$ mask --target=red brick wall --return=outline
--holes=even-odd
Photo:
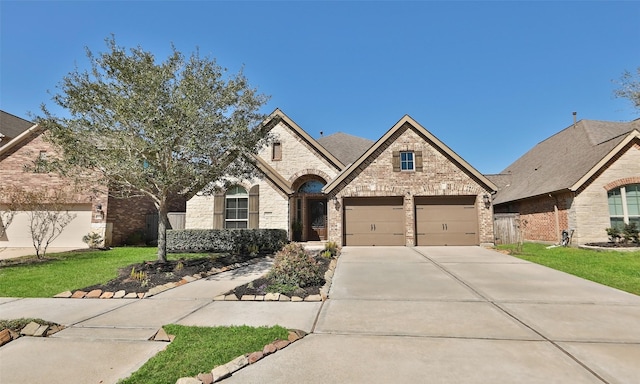
[[[569,228],[569,208],[565,202],[570,201],[570,194],[558,194],[551,197],[547,195],[541,196],[507,204],[502,204],[493,208],[495,213],[520,213],[521,223],[525,223],[524,236],[525,240],[551,242],[558,242],[558,238],[559,234],[556,230],[556,216],[554,206],[557,205],[558,215],[558,231]]]

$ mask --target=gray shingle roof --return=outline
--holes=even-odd
[[[582,120],[541,142],[505,169],[494,180],[501,186],[494,199],[494,203],[498,204],[567,189],[574,185],[591,170],[635,129],[640,131],[640,119],[624,123],[588,120]]]
[[[25,131],[35,124],[33,123],[21,118],[15,116],[6,112],[0,110],[0,137],[4,136],[0,142],[0,146],[5,144]]]
[[[316,140],[322,146],[345,165],[351,164],[370,148],[374,143],[374,141],[340,132],[327,136],[321,137]]]

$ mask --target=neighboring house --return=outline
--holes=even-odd
[[[581,120],[538,144],[498,175],[488,176],[500,187],[494,199],[495,213],[518,213],[524,226],[524,236],[526,240],[559,242],[562,230],[573,230],[573,244],[607,241],[606,228],[634,222],[640,227],[640,119],[625,123],[585,120]]]
[[[129,241],[135,233],[143,237],[154,228],[148,229],[148,216],[156,213],[156,209],[149,199],[140,198],[118,199],[107,195],[107,189],[100,186],[75,188],[72,181],[40,169],[36,166],[39,159],[56,155],[56,150],[43,137],[47,134],[39,126],[3,112],[0,130],[7,137],[18,132],[15,137],[0,147],[0,179],[2,188],[13,187],[41,191],[65,190],[70,198],[66,207],[75,217],[62,233],[50,246],[55,247],[86,247],[81,238],[90,232],[96,232],[105,238],[107,245],[120,245]],[[31,238],[29,231],[27,215],[23,211],[15,217],[4,238],[0,238],[0,247],[32,247]],[[185,201],[178,199],[171,207],[173,211],[185,211]],[[0,210],[6,207],[8,196],[0,196]],[[15,126],[24,128],[28,123],[28,127],[19,132]]]
[[[33,123],[3,111],[0,111],[0,148],[28,129],[33,125]]]
[[[330,240],[342,245],[473,245],[493,243],[493,225],[490,195],[496,191],[496,186],[410,117],[406,115],[376,142],[341,133],[314,139],[280,110],[276,110],[270,117],[282,119],[271,130],[277,140],[261,151],[257,157],[257,165],[263,176],[260,180],[241,181],[214,196],[196,196],[187,202],[186,228],[280,228],[288,230],[292,239],[304,241]]]

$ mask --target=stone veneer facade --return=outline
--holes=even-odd
[[[312,175],[321,178],[327,183],[338,174],[338,169],[316,151],[311,144],[305,140],[282,120],[270,131],[281,145],[281,160],[272,160],[272,145],[267,146],[260,151],[258,155],[263,160],[274,170],[296,188],[300,181]],[[290,230],[289,225],[291,216],[289,196],[276,185],[266,178],[255,180],[245,180],[237,182],[248,191],[255,185],[259,185],[259,227]],[[214,225],[213,215],[215,199],[222,197],[196,195],[187,202],[187,211],[185,228],[192,229],[212,229]]]
[[[440,150],[426,138],[417,132],[410,124],[407,123],[399,129],[348,177],[337,186],[330,198],[336,197],[338,204],[329,204],[329,239],[343,245],[343,199],[350,197],[371,197],[402,196],[404,200],[405,222],[405,245],[410,246],[415,245],[414,196],[476,196],[480,244],[492,244],[494,239],[493,232],[493,216],[492,207],[486,208],[483,203],[483,195],[492,193],[489,187],[484,186],[452,159]],[[422,151],[423,172],[394,172],[392,161],[393,151]]]

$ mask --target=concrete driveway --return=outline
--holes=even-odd
[[[354,247],[346,247],[339,261],[329,300],[323,304],[313,334],[259,363],[246,368],[227,379],[227,383],[419,383],[638,383],[640,373],[640,297],[479,247]]]

